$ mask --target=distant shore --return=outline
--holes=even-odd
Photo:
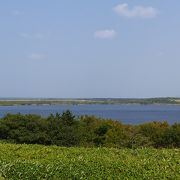
[[[93,104],[133,104],[148,105],[152,104],[159,105],[163,104],[172,105],[180,105],[180,98],[174,98],[168,97],[166,98],[138,98],[140,99],[136,98],[101,98],[81,99],[63,99],[47,98],[49,99],[43,98],[22,98],[24,99],[18,98],[9,98],[5,99],[5,98],[0,99],[0,106],[5,106],[24,105],[63,105],[61,104],[74,105]]]

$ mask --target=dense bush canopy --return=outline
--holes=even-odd
[[[27,114],[29,115],[15,114],[8,114],[0,120],[0,139],[9,142],[32,144],[56,145],[60,146],[64,146],[68,147],[72,146],[95,147],[93,146],[113,147],[122,148],[124,147],[129,148],[148,147],[163,148],[180,147],[180,123],[176,123],[170,126],[167,122],[154,122],[146,123],[138,125],[130,125],[122,124],[120,121],[106,120],[92,116],[86,116],[76,117],[68,110],[60,114],[50,114],[47,118],[37,115]]]

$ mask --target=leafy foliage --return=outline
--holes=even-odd
[[[31,145],[24,145],[6,144],[0,143],[0,176],[5,179],[12,179],[16,180],[23,179],[84,179],[153,179],[180,179],[180,149],[155,149],[151,148],[135,149],[98,148],[68,148],[53,146]]]
[[[61,146],[65,146],[67,147],[74,146],[92,147],[96,146],[111,147],[124,148],[122,147],[131,148],[145,147],[166,148],[180,148],[180,124],[178,123],[170,125],[166,122],[154,122],[146,123],[138,125],[125,125],[118,121],[106,120],[98,118],[94,116],[82,116],[78,118],[73,115],[71,111],[66,111],[61,114],[56,113],[55,115],[51,114],[46,118],[36,115],[28,114],[30,115],[14,114],[16,115],[7,114],[4,118],[0,119],[0,139],[9,142],[32,144],[56,145]]]

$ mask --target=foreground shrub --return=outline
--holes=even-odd
[[[49,117],[45,118],[37,115],[7,114],[4,118],[0,119],[0,139],[9,142],[32,144],[56,145],[69,147],[74,146],[95,147],[111,147],[124,148],[153,147],[158,148],[167,147],[167,148],[171,147],[180,148],[180,124],[169,125],[167,122],[154,122],[146,123],[138,125],[125,125],[118,121],[106,120],[92,116],[82,116],[78,118],[73,115],[70,111],[66,111],[61,114],[49,115]]]

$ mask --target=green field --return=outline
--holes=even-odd
[[[174,179],[180,179],[180,149],[154,149],[150,148],[138,149],[126,149],[104,148],[68,148],[53,146],[29,145],[20,145],[0,143],[0,172],[2,179],[40,179],[139,179]]]

